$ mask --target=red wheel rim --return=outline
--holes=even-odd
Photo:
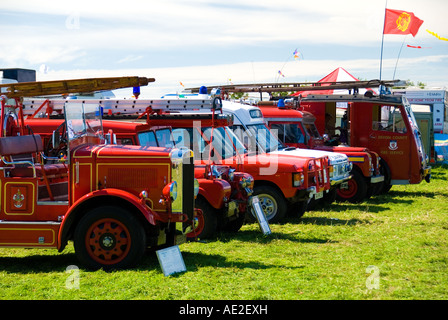
[[[93,260],[104,265],[113,265],[123,260],[129,252],[131,245],[131,237],[129,231],[125,225],[119,221],[114,219],[107,218],[96,221],[88,230],[86,234],[85,241],[86,248],[88,253]]]
[[[193,222],[194,223],[194,227],[192,231],[191,232],[187,234],[187,238],[194,238],[201,234],[204,228],[205,223],[204,218],[202,211],[203,210],[195,210]]]
[[[356,182],[354,182],[352,178],[348,182],[348,188],[344,189],[341,189],[341,188],[337,190],[339,196],[343,198],[347,199],[351,198],[355,196],[358,190],[358,186]]]

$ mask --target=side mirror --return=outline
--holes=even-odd
[[[54,149],[58,148],[60,144],[60,138],[61,140],[60,134],[58,130],[54,130],[56,131],[53,131],[52,136],[52,144]]]
[[[116,145],[117,143],[116,134],[110,132],[105,135],[106,143],[107,144],[114,144]]]

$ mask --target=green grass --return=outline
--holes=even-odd
[[[34,299],[82,299],[93,300],[134,299],[169,300],[192,299],[254,299],[374,300],[447,300],[448,293],[448,167],[433,167],[433,180],[429,184],[423,181],[420,185],[394,186],[387,195],[373,198],[361,204],[337,204],[307,212],[302,219],[291,218],[282,224],[271,224],[272,235],[264,237],[257,224],[245,225],[237,234],[224,233],[206,242],[192,242],[179,245],[187,268],[186,272],[165,277],[154,253],[147,254],[136,269],[112,272],[79,270],[79,289],[71,289],[65,285],[71,274],[66,271],[67,266],[78,264],[71,244],[61,254],[54,250],[1,248],[0,253],[0,298],[5,299],[23,300]],[[371,286],[373,278],[379,279],[379,288]],[[376,274],[369,273],[368,266],[375,266]]]

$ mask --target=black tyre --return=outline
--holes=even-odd
[[[347,201],[353,203],[358,203],[363,201],[366,199],[367,191],[367,183],[362,174],[358,170],[354,169],[351,173],[352,177],[348,182],[348,188],[344,189],[338,188],[336,198],[338,201]]]
[[[210,205],[206,200],[198,196],[195,202],[195,207],[201,210],[201,212],[196,212],[194,219],[194,230],[187,234],[187,240],[193,240],[197,238],[205,239],[210,237],[216,234],[217,228],[217,220],[218,222],[217,214],[217,210]]]
[[[236,219],[229,221],[228,221],[225,223],[220,227],[219,228],[220,231],[229,232],[235,232],[239,231],[244,224],[245,219],[245,215],[242,213],[240,213],[238,217]]]
[[[288,206],[288,214],[293,217],[300,218],[304,215],[306,211],[310,211],[313,209],[309,209],[309,205],[312,203],[312,199],[306,199],[308,200],[303,200],[293,203]]]
[[[384,159],[380,159],[380,171],[383,176],[384,174],[384,179],[382,189],[381,188],[380,194],[386,194],[391,188],[392,187],[391,182],[391,171],[388,165]]]
[[[331,204],[335,202],[336,201],[337,193],[337,189],[335,188],[331,188],[328,192],[324,193],[323,202],[326,204]]]
[[[269,224],[270,223],[276,223],[282,221],[286,215],[287,211],[287,206],[286,201],[281,193],[274,188],[270,186],[259,186],[254,188],[253,196],[258,196],[259,202]],[[255,212],[251,211],[254,209],[250,210],[251,221],[256,219]]]
[[[112,206],[103,206],[94,209],[87,213],[80,221],[75,230],[74,237],[74,248],[79,261],[89,269],[98,269],[102,268],[106,270],[113,269],[121,269],[135,266],[145,252],[146,244],[146,235],[143,227],[132,214],[123,208]]]

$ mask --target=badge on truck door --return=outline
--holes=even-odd
[[[390,150],[395,150],[399,147],[398,146],[397,140],[390,140],[389,147]]]

